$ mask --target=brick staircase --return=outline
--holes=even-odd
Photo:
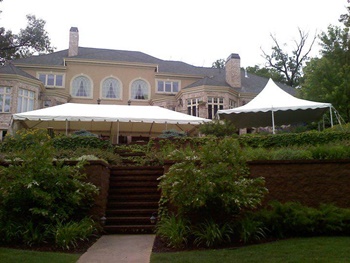
[[[144,233],[153,233],[155,225],[151,223],[150,218],[152,214],[157,212],[158,208],[158,202],[160,197],[160,193],[158,189],[158,182],[157,178],[163,174],[164,170],[162,166],[115,166],[111,168],[109,194],[107,203],[106,218],[106,223],[104,229],[107,234],[122,233],[133,233],[137,234]]]

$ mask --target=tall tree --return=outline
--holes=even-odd
[[[343,21],[345,27],[334,26],[330,25],[327,31],[320,34],[321,47],[322,47],[321,53],[322,57],[312,59],[304,69],[304,81],[300,93],[303,98],[308,99],[331,103],[335,107],[346,122],[350,122],[350,49],[349,28],[350,24],[348,19],[344,19],[345,15],[342,15],[340,21]],[[349,7],[347,12],[350,12]]]
[[[212,63],[212,68],[221,68],[221,69],[225,67],[225,60],[223,59],[220,59],[216,60],[216,61]]]
[[[261,69],[259,65],[255,65],[254,67],[248,67],[246,68],[247,72],[252,73],[256,75],[264,77],[273,79],[273,80],[278,82],[285,83],[285,79],[283,75],[279,72],[276,69],[263,67]]]
[[[300,79],[302,75],[302,67],[304,66],[305,62],[309,60],[309,54],[311,51],[314,43],[316,39],[316,34],[311,41],[311,44],[307,45],[309,34],[305,32],[298,28],[299,36],[299,40],[294,40],[294,48],[289,54],[287,50],[283,50],[275,35],[270,34],[274,44],[272,48],[272,53],[270,54],[261,49],[263,53],[263,56],[267,62],[267,67],[274,69],[282,74],[285,78],[285,83],[293,87],[298,87]],[[282,46],[286,49],[286,43]]]
[[[27,19],[28,23],[26,29],[21,29],[19,34],[15,34],[10,30],[6,30],[2,26],[0,29],[0,65],[3,65],[6,61],[18,58],[28,57],[36,53],[46,53],[53,52],[54,50],[49,39],[48,34],[44,28],[46,23],[43,19],[38,19],[33,15],[27,15]]]

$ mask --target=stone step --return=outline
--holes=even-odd
[[[154,201],[129,201],[131,202],[126,201],[122,202],[116,201],[112,201],[107,203],[107,212],[109,209],[124,208],[138,208],[143,209],[147,208],[150,209],[154,209],[152,208],[158,209],[158,202]]]
[[[150,216],[154,213],[157,213],[157,209],[138,209],[134,208],[136,209],[110,209],[106,211],[106,217],[124,216],[127,215],[131,216],[132,215],[137,217],[140,216]]]
[[[154,233],[155,229],[155,225],[106,225],[108,226],[104,226],[104,229],[107,234],[139,234]]]

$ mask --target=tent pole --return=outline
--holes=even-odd
[[[68,119],[66,119],[66,137],[68,134]]]
[[[117,145],[119,145],[119,119],[117,122]]]
[[[273,134],[275,134],[275,125],[274,116],[274,112],[272,108],[272,124],[273,130]]]
[[[332,108],[330,105],[330,117],[331,123],[331,127],[333,127],[333,119],[332,112]]]

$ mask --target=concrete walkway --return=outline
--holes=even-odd
[[[155,237],[155,235],[123,235],[104,235],[83,254],[76,263],[111,263],[109,262],[117,263],[121,262],[122,263],[126,262],[131,263],[150,263],[150,257]]]

